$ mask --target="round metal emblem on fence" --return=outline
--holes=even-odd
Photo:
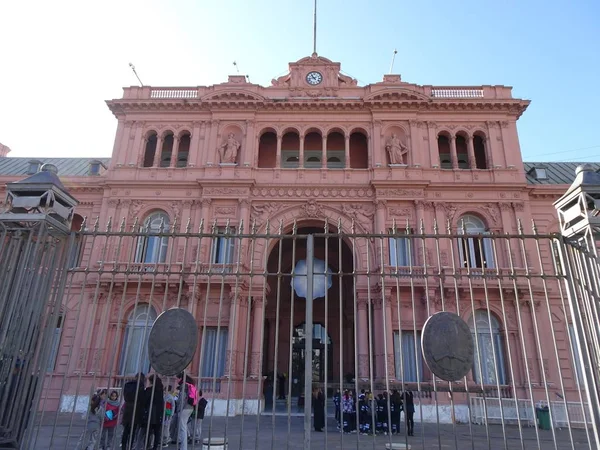
[[[472,368],[474,355],[474,346],[470,328],[458,315],[448,312],[439,312],[429,317],[425,323],[422,333],[422,351],[425,362],[433,374],[445,381],[457,381],[463,378]]]
[[[192,314],[185,309],[173,308],[162,313],[155,321],[150,332],[148,346],[150,364],[157,373],[166,376],[173,376],[183,371],[191,362],[196,350],[198,338],[198,327]]]

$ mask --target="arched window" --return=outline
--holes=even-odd
[[[168,214],[162,212],[156,212],[147,217],[141,230],[142,235],[138,237],[135,261],[139,263],[164,263],[167,255],[168,237],[157,235],[168,232],[170,224]]]
[[[495,267],[491,239],[480,236],[459,238],[458,242],[460,263],[463,267],[471,268],[485,268],[490,269]],[[473,215],[463,215],[458,222],[458,234],[475,235],[485,235],[489,233],[483,221],[479,218]]]
[[[449,137],[441,133],[438,137],[438,151],[440,163],[440,168],[445,169],[452,169],[453,167],[451,158],[451,154]]]
[[[160,160],[160,167],[170,167],[174,143],[174,138],[173,134],[169,133],[164,138],[162,145]]]
[[[457,154],[458,165],[459,169],[470,169],[469,165],[467,143],[467,138],[459,133],[456,137],[455,142]]]
[[[499,384],[503,385],[507,383],[504,361],[504,353],[502,336],[500,330],[500,324],[494,315],[485,310],[477,310],[474,315],[469,319],[469,325],[473,336],[474,344],[478,344],[475,349],[473,373],[475,382],[492,385]]]
[[[147,304],[140,303],[131,313],[129,316],[124,335],[120,366],[122,375],[129,375],[141,372],[146,373],[150,370],[150,365],[148,355],[148,341],[151,328],[157,316],[154,308]]]
[[[176,167],[182,168],[187,166],[188,162],[190,146],[191,141],[191,137],[189,133],[186,133],[181,136],[178,149]]]
[[[143,163],[143,167],[152,167],[154,163],[155,156],[157,143],[157,137],[156,133],[152,133],[147,137],[144,155]]]
[[[276,165],[277,143],[277,134],[271,131],[267,131],[260,135],[258,153],[258,168],[274,168]]]
[[[473,143],[475,160],[476,168],[479,169],[488,169],[487,156],[485,146],[485,138],[478,134],[473,137]]]

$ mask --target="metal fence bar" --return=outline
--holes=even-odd
[[[312,360],[313,341],[312,337],[313,323],[313,299],[314,277],[314,235],[308,234],[306,242],[306,277],[307,281],[306,288],[305,326],[307,338],[305,338],[305,378],[304,393],[305,397],[304,404],[304,450],[311,450],[311,421],[312,399],[312,378],[313,373]]]

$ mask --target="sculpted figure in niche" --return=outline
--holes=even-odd
[[[394,132],[388,140],[385,145],[385,150],[388,152],[390,164],[405,164],[404,160],[404,156],[408,151],[407,146],[403,144],[398,136]]]
[[[229,133],[227,140],[218,148],[218,151],[221,163],[236,163],[238,151],[241,145],[235,138],[234,133]]]

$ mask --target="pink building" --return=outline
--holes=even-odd
[[[344,229],[361,235],[390,232],[394,226],[419,234],[421,222],[430,236],[437,221],[439,233],[462,234],[517,234],[519,219],[528,231],[533,218],[541,235],[559,231],[553,203],[574,179],[574,163],[523,163],[516,124],[530,101],[512,98],[510,86],[423,86],[402,81],[400,75],[384,75],[382,82],[364,86],[340,72],[340,64],[314,55],[289,64],[289,73],[265,87],[247,82],[245,76],[230,76],[228,82],[206,87],[125,87],[123,97],[106,102],[118,121],[111,159],[30,159],[5,157],[9,150],[0,146],[0,181],[2,185],[36,172],[40,164],[52,161],[72,195],[80,201],[75,228],[81,225],[82,217],[99,218],[98,229],[118,232],[122,217],[129,231],[137,217],[148,236],[88,236],[71,266],[90,269],[72,273],[49,365],[46,408],[69,410],[76,395],[86,398],[92,386],[117,385],[123,376],[150,369],[144,339],[160,311],[178,304],[195,314],[202,338],[190,370],[214,402],[216,413],[223,413],[227,400],[233,415],[241,412],[242,399],[253,412],[264,388],[257,380],[275,371],[287,375],[285,392],[295,397],[302,392],[305,307],[286,278],[278,281],[277,273],[289,273],[305,256],[305,244],[273,238],[254,241],[234,238],[241,223],[246,234],[254,222],[263,235],[268,220],[271,234],[301,235]],[[579,400],[569,334],[570,321],[563,309],[558,281],[526,278],[528,266],[535,273],[552,272],[553,258],[546,241],[539,254],[533,241],[508,247],[493,246],[491,239],[407,238],[400,237],[375,239],[316,239],[315,256],[326,261],[334,275],[325,300],[314,300],[314,382],[339,385],[340,375],[344,382],[399,386],[402,380],[418,392],[423,416],[431,417],[437,404],[448,404],[448,396],[431,395],[435,383],[420,355],[420,331],[430,313],[446,308],[461,315],[478,336],[477,368],[466,377],[471,397],[485,389],[488,396],[540,400],[560,389],[571,401]],[[467,420],[475,405],[466,393],[457,393],[455,413],[441,407],[442,420]],[[151,237],[159,232],[197,233],[201,224],[221,237],[199,240],[194,237]],[[496,271],[507,275],[488,282],[465,275],[467,271]],[[422,276],[423,266],[447,270],[448,278]],[[198,275],[198,264],[225,274],[211,278]],[[151,266],[167,268],[158,275],[143,271]],[[354,276],[336,277],[340,271]]]

